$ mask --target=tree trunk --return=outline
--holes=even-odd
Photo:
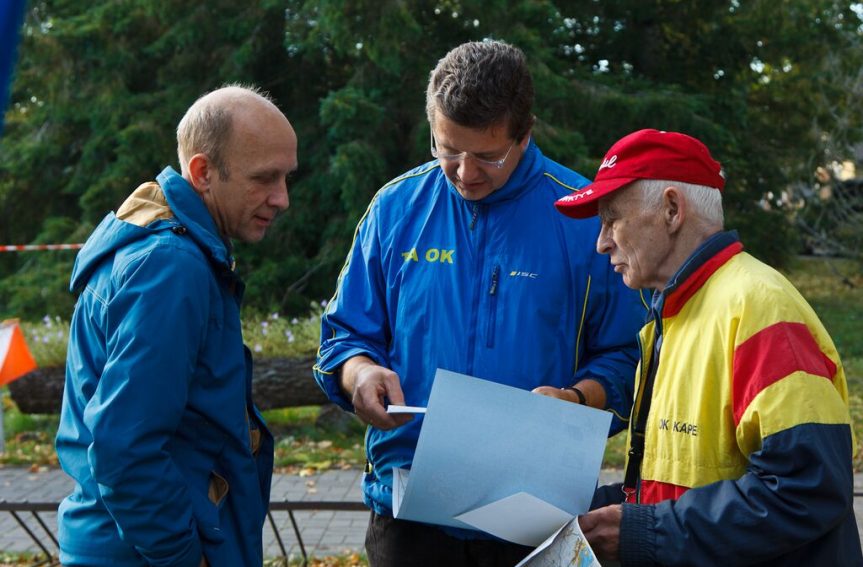
[[[294,359],[276,358],[255,360],[253,375],[253,399],[262,410],[279,408],[326,404],[328,400],[313,379],[311,369],[314,362],[314,356]],[[35,414],[52,414],[60,412],[66,370],[62,367],[49,367],[38,369],[9,384],[10,395],[22,413]]]
[[[253,400],[261,410],[281,408],[324,404],[329,401],[314,379],[312,373],[315,357],[310,357],[293,359],[283,358],[271,358],[256,360],[254,364],[252,391]]]

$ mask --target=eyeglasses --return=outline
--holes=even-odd
[[[491,167],[498,169],[502,169],[516,142],[515,139],[511,144],[506,153],[501,159],[495,160],[489,160],[480,158],[469,152],[464,152],[453,154],[440,153],[436,147],[435,139],[432,131],[430,131],[430,151],[432,156],[437,159],[448,162],[456,162],[470,157],[479,164]]]

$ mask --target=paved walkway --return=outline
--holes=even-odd
[[[299,511],[294,513],[307,553],[318,557],[362,550],[368,512],[326,511]],[[271,500],[296,502],[313,501],[361,501],[360,486],[361,470],[331,471],[308,477],[292,475],[274,475]],[[13,502],[58,502],[71,491],[72,481],[61,471],[31,472],[28,468],[0,468],[0,501]],[[0,551],[15,552],[39,552],[38,547],[9,513],[0,513]],[[301,557],[300,549],[287,512],[274,512],[274,518],[286,550],[294,558]],[[277,558],[281,553],[271,526],[265,526],[265,556]],[[51,551],[55,548],[31,514],[18,514],[43,541]],[[616,482],[622,480],[622,471],[602,471],[600,479],[601,483]],[[858,530],[863,524],[863,497],[857,497],[854,506],[858,521]],[[48,527],[56,533],[56,513],[41,513],[41,517]],[[855,491],[863,491],[863,475],[855,475]]]

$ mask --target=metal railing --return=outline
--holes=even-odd
[[[59,544],[54,534],[39,513],[57,513],[59,502],[0,501],[0,513],[9,513],[39,549],[44,557],[32,565],[36,567],[45,565],[50,566],[59,566],[58,554]],[[369,510],[362,502],[328,501],[308,501],[296,502],[284,500],[271,502],[267,516],[268,522],[271,528],[285,564],[288,564],[289,558],[279,529],[272,512],[287,512],[295,537],[303,558],[302,565],[308,565],[308,557],[300,530],[294,513],[300,511],[328,511],[363,512]],[[36,526],[27,523],[25,519],[27,512],[32,516],[43,535],[38,534]],[[54,552],[47,545],[53,545]]]
[[[19,501],[11,502],[0,499],[0,513],[9,513],[45,556],[33,566],[37,567],[45,565],[50,567],[59,565],[56,552],[52,552],[46,544],[45,539],[49,540],[56,550],[59,551],[59,544],[54,534],[41,517],[39,513],[56,513],[59,503],[55,502],[39,502]],[[302,565],[308,565],[308,557],[300,530],[294,512],[305,511],[326,511],[363,512],[369,510],[364,503],[356,501],[308,501],[296,502],[284,500],[270,502],[267,518],[285,564],[288,565],[289,558],[279,529],[273,516],[273,512],[287,512],[295,536],[303,558]],[[33,526],[27,524],[21,515],[29,512],[32,516],[46,537],[41,537],[34,531]],[[852,494],[855,499],[863,496],[863,490],[856,491]]]

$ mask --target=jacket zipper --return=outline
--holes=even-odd
[[[496,321],[497,290],[499,282],[499,275],[500,269],[499,265],[495,265],[491,277],[491,284],[489,290],[489,311],[487,319],[487,335],[486,346],[490,348],[494,346]]]
[[[471,221],[469,226],[469,230],[473,231],[476,225],[478,217],[479,211],[479,205],[475,203],[473,206]]]
[[[481,307],[483,290],[481,280],[472,291],[473,298],[471,315],[468,334],[473,339],[468,342],[466,355],[467,365],[465,370],[468,375],[473,375],[476,351],[480,344],[481,338]],[[474,237],[475,241],[474,247],[477,257],[481,263],[478,269],[479,276],[485,272],[485,236],[484,231],[477,230]],[[470,203],[471,217],[468,231],[473,232],[478,228],[480,211],[481,207],[478,203]]]

